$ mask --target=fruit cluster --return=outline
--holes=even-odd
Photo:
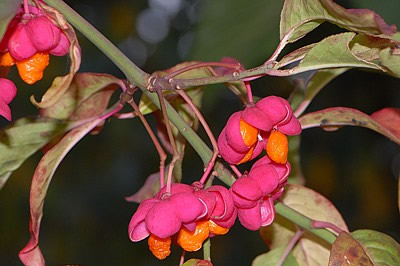
[[[229,119],[218,139],[218,144],[222,158],[231,164],[239,164],[250,160],[258,156],[266,148],[267,154],[258,160],[249,171],[236,180],[229,190],[222,186],[215,185],[205,189],[198,181],[192,185],[180,184],[172,184],[169,194],[165,185],[155,196],[142,202],[132,217],[128,229],[130,239],[135,242],[140,241],[149,236],[148,242],[150,250],[158,259],[165,259],[170,253],[170,245],[174,241],[186,251],[195,251],[200,249],[204,241],[209,237],[226,234],[233,225],[237,217],[242,225],[250,230],[257,230],[262,226],[270,225],[273,221],[275,216],[274,201],[281,196],[291,169],[290,165],[287,160],[288,146],[286,135],[296,135],[301,133],[301,125],[293,114],[289,103],[283,98],[270,96],[248,106],[242,111],[234,113]]]
[[[65,56],[69,51],[70,43],[67,37],[62,30],[53,23],[47,16],[34,6],[29,5],[25,9],[21,7],[14,18],[10,22],[4,35],[0,42],[0,67],[9,67],[16,65],[20,78],[28,84],[33,84],[43,78],[43,72],[49,63],[49,55],[60,56]],[[0,109],[0,115],[4,116],[6,119],[11,120],[11,112],[5,109],[10,107]],[[12,88],[8,85],[1,88],[4,91],[7,87]],[[1,106],[4,106],[5,99],[2,99]],[[0,84],[5,84],[3,80]]]

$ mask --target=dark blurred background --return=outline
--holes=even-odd
[[[158,171],[158,156],[142,125],[136,120],[121,120],[111,119],[99,135],[86,137],[69,153],[56,172],[47,195],[40,237],[40,244],[48,265],[74,264],[97,265],[178,265],[180,250],[174,247],[172,255],[163,262],[159,262],[148,250],[146,241],[130,243],[127,233],[127,225],[138,204],[125,202],[124,197],[137,192],[149,174]],[[114,1],[76,0],[67,2],[108,37],[137,64],[148,72],[168,68],[186,60],[217,61],[225,55],[237,58],[248,68],[262,64],[270,55],[278,42],[279,18],[282,0],[261,1],[221,0],[160,0]],[[400,241],[399,218],[397,202],[397,187],[400,165],[400,149],[396,144],[368,129],[352,127],[346,127],[334,132],[327,132],[320,129],[305,130],[302,134],[301,147],[301,162],[307,185],[332,201],[342,214],[351,230],[368,228],[384,232]],[[400,108],[400,80],[386,75],[352,69],[334,80],[316,97],[307,112],[335,106],[343,106],[356,108],[368,114],[387,106]],[[21,265],[16,254],[29,240],[29,189],[32,175],[41,155],[39,152],[27,160],[12,176],[0,193],[0,265]],[[212,257],[215,265],[249,265],[253,258],[267,250],[257,232],[250,232],[236,224],[228,235],[215,238],[212,242]],[[11,74],[18,87],[18,96],[11,104],[14,119],[37,112],[28,99],[33,94],[39,99],[54,77],[65,73],[68,69],[66,58],[52,58],[44,79],[33,86],[23,84],[13,69]],[[239,101],[224,86],[211,86],[204,91],[203,112],[215,134],[219,133],[230,114],[241,107]],[[122,73],[94,46],[78,33],[82,51],[82,64],[79,72],[104,72],[123,78]],[[349,0],[337,2],[348,8],[370,8],[383,16],[387,23],[400,25],[400,1]],[[264,96],[273,94],[288,97],[295,84],[289,79],[265,77],[253,83],[254,95]],[[203,164],[191,147],[187,147],[183,171],[183,182],[199,178]],[[291,45],[285,52],[302,45],[318,41],[325,36],[342,31],[335,26],[325,23],[298,44]],[[202,258],[201,251],[188,256]],[[153,126],[155,118],[148,116]],[[2,118],[1,125],[7,125]]]

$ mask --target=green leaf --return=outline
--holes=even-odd
[[[281,12],[280,31],[280,39],[287,38],[287,42],[293,42],[301,38],[325,21],[328,21],[348,30],[369,35],[377,36],[381,35],[392,36],[396,31],[396,27],[393,25],[387,25],[381,17],[373,11],[366,9],[345,9],[331,0],[285,0],[283,8]]]
[[[382,50],[379,55],[380,57],[381,64],[390,70],[391,74],[397,77],[400,77],[400,49],[393,49],[389,47],[387,48]]]
[[[39,235],[41,219],[43,214],[43,207],[48,188],[52,178],[58,166],[70,150],[87,134],[101,122],[102,122],[104,118],[98,118],[92,121],[75,128],[69,132],[52,148],[43,156],[38,165],[33,176],[32,180],[30,198],[30,210],[31,218],[30,227],[31,239],[25,247],[21,250],[19,255],[21,260],[24,264],[44,265],[44,260],[39,247]]]
[[[376,112],[370,116],[355,109],[344,107],[335,107],[333,108],[329,108],[303,115],[299,119],[303,129],[315,127],[320,127],[326,130],[335,130],[344,125],[357,126],[365,127],[373,130],[387,137],[400,145],[400,131],[397,126],[400,124],[400,109],[394,108],[386,108],[381,110],[382,113]]]
[[[108,91],[112,93],[121,84],[121,80],[111,75],[106,74],[88,73],[76,73],[69,88],[60,100],[54,105],[40,110],[40,114],[45,117],[49,117],[57,119],[67,119],[73,116],[71,120],[78,120],[78,118],[82,119],[96,116],[101,114],[105,109],[104,104],[108,104],[109,97],[103,97],[107,96],[111,93],[103,93],[95,95],[97,93],[101,91]]]
[[[17,12],[19,7],[20,7],[22,0],[1,0],[0,3],[0,40],[2,39],[5,33],[9,23],[13,17],[14,17]]]
[[[248,1],[244,4],[243,0],[209,0],[207,1],[202,1],[202,6],[199,18],[199,22],[196,27],[193,49],[190,58],[205,61],[216,61],[225,56],[229,56],[237,59],[246,66],[251,66],[259,63],[263,55],[267,55],[271,53],[278,42],[279,11],[281,10],[282,4],[282,0],[270,0],[266,2],[263,0],[256,0]]]
[[[314,220],[329,222],[346,231],[348,230],[346,224],[338,211],[330,201],[318,193],[301,185],[288,184],[285,188],[286,189],[281,199],[284,204],[306,216]],[[330,245],[326,242],[312,234],[308,232],[304,232],[303,236],[298,242],[292,252],[299,265],[327,265],[329,258]],[[297,226],[287,219],[277,214],[275,222],[270,226],[260,228],[260,233],[265,243],[272,249],[282,247],[286,247],[297,231]]]
[[[367,252],[369,256],[373,261],[375,265],[381,266],[392,265],[400,265],[400,245],[391,237],[383,233],[371,230],[365,230],[358,230],[351,233],[354,238],[359,241]]]
[[[310,50],[304,57],[304,58],[296,68],[297,69],[302,71],[302,72],[311,70],[327,68],[348,67],[361,67],[365,68],[378,69],[378,68],[375,64],[364,61],[356,57],[351,51],[349,47],[349,44],[355,36],[356,34],[351,32],[347,32],[339,34],[330,36],[326,38],[321,41]]]
[[[329,266],[348,265],[356,265],[371,266],[375,265],[371,261],[368,255],[360,243],[352,237],[349,233],[345,232],[341,232],[337,238],[332,246],[332,248],[329,260]]]
[[[0,189],[1,189],[13,171],[19,168],[22,163],[56,136],[64,132],[67,127],[67,123],[52,119],[36,118],[22,118],[0,131]]]
[[[183,79],[200,78],[213,76],[213,72],[207,67],[201,67],[188,71],[176,76],[175,78]],[[139,109],[142,113],[144,115],[151,113],[158,109],[154,103],[143,93],[139,105]],[[154,76],[163,77],[178,70],[188,66],[195,64],[199,62],[184,62],[166,70],[154,72],[152,75]],[[185,89],[189,96],[193,96],[199,93],[195,90],[199,90],[203,88],[202,86],[198,87],[194,87]],[[162,91],[165,98],[170,101],[177,97],[176,93],[169,91]],[[200,103],[197,101],[196,105]]]
[[[315,47],[318,43],[314,43],[300,48],[288,54],[281,58],[281,60],[273,67],[277,69],[278,69],[288,65],[295,62],[302,60],[311,49]]]
[[[279,264],[280,259],[286,248],[286,247],[282,246],[282,247],[275,248],[266,253],[260,255],[255,258],[252,263],[252,266],[275,266]],[[296,260],[292,253],[289,253],[289,254],[284,261],[282,265],[285,266],[294,266],[299,265]]]

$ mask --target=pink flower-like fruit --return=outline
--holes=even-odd
[[[60,40],[60,34],[61,30],[48,19],[44,16],[38,16],[28,21],[26,25],[26,30],[33,45],[39,52],[47,51],[56,47]]]
[[[9,80],[4,78],[0,78],[0,115],[4,117],[8,120],[11,121],[12,118],[10,106],[9,108],[8,104],[15,98],[17,91],[17,89],[13,82]]]

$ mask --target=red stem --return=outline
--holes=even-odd
[[[28,0],[24,0],[23,7],[24,5],[24,14],[30,15],[28,14],[30,14]]]
[[[199,182],[203,185],[205,183],[210,173],[214,166],[218,153],[218,145],[216,139],[206,121],[199,110],[193,102],[191,98],[188,96],[184,90],[176,90],[177,93],[187,102],[194,113],[198,118],[210,140],[212,144],[213,148],[213,154]]]
[[[302,229],[298,229],[295,234],[292,238],[288,244],[288,245],[285,250],[281,256],[279,262],[276,264],[279,266],[281,266],[284,262],[287,257],[294,247],[295,245],[301,237],[304,231]]]
[[[166,189],[166,193],[169,194],[171,193],[172,179],[173,170],[176,162],[180,157],[179,153],[178,153],[176,145],[173,134],[171,128],[170,122],[168,117],[165,104],[165,100],[163,96],[162,91],[160,88],[154,88],[156,92],[159,99],[161,112],[162,112],[167,131],[167,132],[169,139],[173,152],[173,157],[168,167],[167,180]]]
[[[312,221],[311,226],[316,229],[321,229],[328,228],[332,230],[339,235],[343,230],[341,229],[337,226],[331,223],[322,221]]]
[[[159,155],[160,161],[160,188],[164,187],[165,177],[165,161],[167,157],[167,156],[162,147],[160,143],[152,130],[150,126],[139,109],[136,103],[132,100],[128,102],[133,108],[134,109],[136,114],[140,119],[153,142]]]
[[[230,166],[234,173],[236,174],[237,178],[239,178],[243,175],[235,165],[231,165],[230,163]]]
[[[253,103],[253,99],[251,86],[249,81],[245,81],[244,83],[247,91],[248,101],[249,103]]]

